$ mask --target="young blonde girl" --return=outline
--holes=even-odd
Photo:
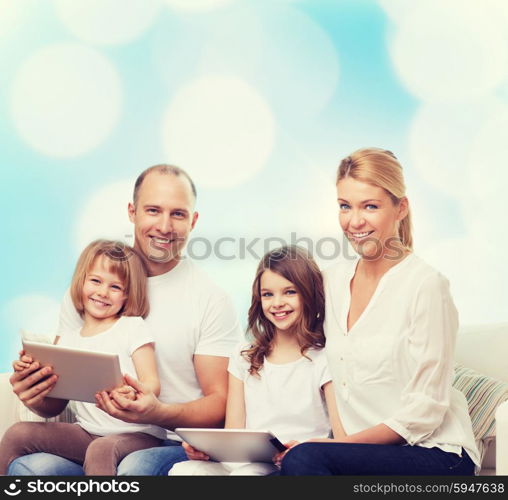
[[[115,241],[97,240],[88,245],[80,256],[71,282],[70,293],[74,306],[83,319],[83,327],[79,330],[66,332],[54,342],[59,345],[119,354],[122,372],[135,376],[158,395],[160,389],[155,358],[153,339],[143,320],[149,311],[146,289],[147,277],[142,261],[132,248]],[[134,451],[160,445],[164,430],[155,426],[125,423],[103,412],[92,403],[72,402],[77,424],[63,423],[27,422],[17,423],[6,432],[0,444],[0,474],[5,474],[8,466],[14,459],[24,455],[40,452],[52,453],[82,464],[86,475],[115,475],[117,463],[125,456]],[[64,409],[68,401],[51,398],[51,391],[57,379],[57,374],[52,376],[52,385],[45,390],[45,397],[41,406],[41,414],[44,414],[44,407]],[[33,370],[39,363],[23,352],[20,359],[13,364],[15,371]],[[113,390],[132,400],[136,399],[136,390],[126,385]]]
[[[340,437],[343,433],[337,410],[330,376],[323,350],[325,340],[323,332],[324,310],[324,294],[321,274],[315,262],[300,248],[291,246],[268,252],[259,264],[252,288],[252,299],[248,317],[248,331],[252,337],[252,343],[239,349],[229,360],[229,385],[225,428],[270,429],[288,448],[296,441],[328,437],[332,428],[334,436]],[[191,461],[175,464],[169,475],[265,475],[278,471],[277,465],[264,463],[238,464],[210,462],[206,455],[185,443],[184,446]]]

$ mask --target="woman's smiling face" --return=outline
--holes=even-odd
[[[337,183],[337,190],[339,209],[339,220],[342,230],[357,252],[363,257],[378,258],[385,254],[390,239],[398,239],[398,224],[407,214],[407,199],[403,199],[396,205],[390,196],[383,188],[362,182],[350,177],[345,177]]]

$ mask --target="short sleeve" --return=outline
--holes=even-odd
[[[241,353],[244,350],[248,349],[251,345],[242,344],[238,344],[234,349],[234,353],[229,357],[228,372],[230,373],[240,380],[245,381],[247,376],[250,365],[248,361],[244,357]]]
[[[413,306],[412,324],[410,328],[408,341],[409,357],[414,364],[412,375],[402,391],[400,409],[390,418],[383,422],[400,435],[411,445],[418,444],[430,436],[442,423],[450,404],[455,343],[458,326],[458,315],[450,294],[448,281],[437,273],[426,278],[417,292]]]
[[[234,348],[242,338],[242,334],[235,310],[229,297],[223,292],[217,289],[217,294],[211,294],[205,308],[199,327],[199,339],[196,347],[195,354],[219,356],[229,357],[234,350]]]
[[[148,326],[141,317],[123,317],[123,321],[122,328],[128,329],[129,347],[129,357],[140,347],[146,344],[154,343],[154,338]]]
[[[319,350],[315,350],[314,354],[312,359],[315,364],[315,369],[317,374],[317,378],[319,381],[319,386],[321,390],[324,385],[331,381],[332,377],[328,367],[328,363],[324,349]]]
[[[59,317],[59,322],[57,335],[60,337],[64,337],[69,332],[74,332],[81,329],[83,325],[83,321],[79,314],[76,310],[72,301],[70,293],[70,288],[65,293],[61,303]]]

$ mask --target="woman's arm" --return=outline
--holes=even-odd
[[[331,442],[354,443],[377,444],[401,444],[406,441],[386,425],[380,424],[357,433],[349,435],[346,434],[341,422],[332,382],[328,382],[323,388],[333,434],[333,438],[311,439],[312,442]]]
[[[152,342],[141,346],[132,354],[132,358],[135,369],[136,369],[137,379],[143,383],[148,390],[152,392],[157,396],[160,394],[160,380],[158,374],[154,346]]]
[[[396,412],[384,421],[363,431],[340,438],[336,441],[343,442],[377,444],[417,444],[432,434],[441,424],[449,405],[453,364],[453,352],[458,324],[457,313],[449,293],[448,282],[440,275],[436,274],[428,277],[416,292],[411,313],[412,319],[408,336],[408,347],[405,353],[412,372],[400,394],[400,407]]]
[[[225,428],[245,428],[246,421],[244,391],[244,382],[230,373],[228,380],[228,391],[226,413]]]
[[[450,395],[452,388],[455,343],[458,326],[458,315],[450,294],[448,281],[440,274],[436,273],[427,277],[421,284],[415,295],[408,334],[408,339],[406,353],[407,363],[411,368],[411,374],[401,391],[399,409],[382,423],[404,438],[412,446],[425,440],[441,425],[450,406]]]
[[[333,382],[330,381],[323,386],[323,389],[326,403],[331,427],[334,439],[340,439],[345,438],[346,434],[343,427],[341,422],[337,405],[334,391]]]

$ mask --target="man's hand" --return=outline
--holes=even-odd
[[[15,371],[9,379],[14,392],[23,403],[26,406],[30,408],[36,408],[50,392],[54,387],[58,379],[57,375],[53,374],[53,370],[50,366],[41,367],[38,361],[33,361],[25,368],[20,371]]]
[[[96,394],[96,406],[112,416],[121,420],[132,423],[139,423],[156,424],[161,404],[153,392],[149,391],[143,384],[134,378],[126,374],[124,377],[125,384],[133,388],[136,392],[136,400],[128,399],[118,392],[112,391],[110,395],[105,391]]]

